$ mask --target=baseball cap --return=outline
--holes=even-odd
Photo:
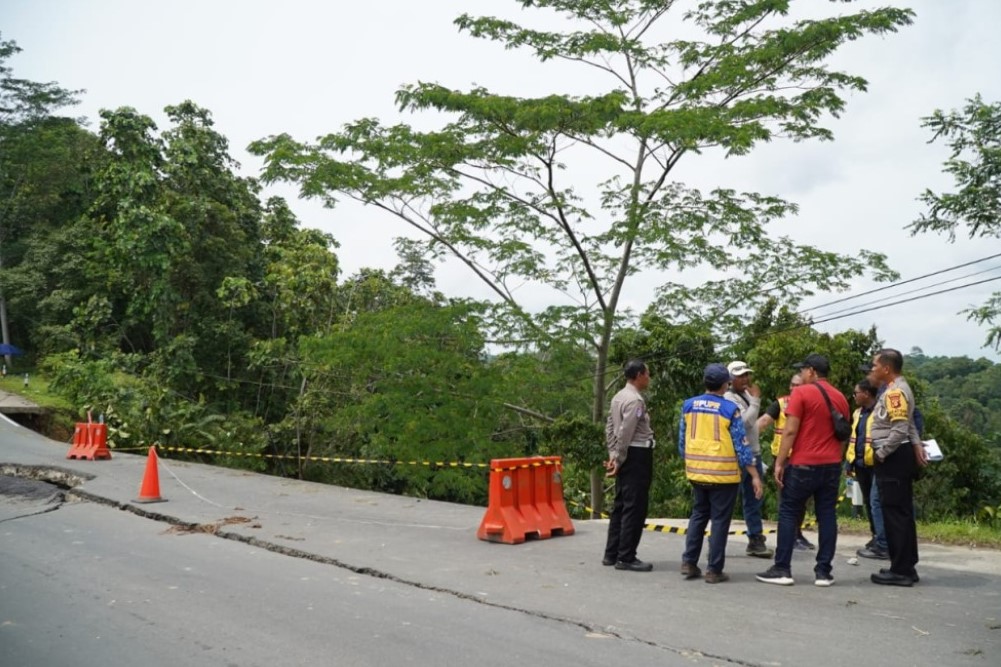
[[[727,365],[727,369],[730,375],[734,377],[745,375],[754,372],[744,361],[733,361]]]
[[[731,377],[730,373],[726,367],[720,363],[713,363],[706,366],[704,370],[704,381],[709,384],[722,384],[730,381]]]
[[[802,362],[794,363],[791,367],[799,369],[806,368],[811,368],[821,375],[826,376],[830,370],[830,366],[827,358],[822,355],[815,353],[810,353]]]

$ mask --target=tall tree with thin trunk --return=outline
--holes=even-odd
[[[705,320],[717,328],[730,316],[757,308],[769,291],[782,290],[789,304],[819,289],[835,289],[871,270],[876,279],[890,275],[882,256],[869,253],[841,256],[769,234],[770,222],[797,211],[795,205],[776,197],[719,187],[703,192],[686,183],[679,165],[705,154],[738,158],[771,139],[830,140],[833,133],[821,123],[845,110],[844,93],[866,90],[865,79],[830,67],[828,60],[839,48],[866,35],[891,33],[912,22],[910,10],[887,7],[840,14],[848,3],[832,4],[820,18],[791,18],[791,0],[725,0],[695,3],[654,0],[519,0],[523,10],[536,10],[541,28],[492,17],[459,16],[455,24],[467,34],[533,53],[542,64],[520,72],[525,79],[551,77],[555,89],[576,65],[588,75],[588,88],[603,87],[597,94],[554,94],[529,98],[494,93],[482,86],[463,91],[434,83],[411,84],[396,92],[401,111],[437,113],[448,121],[437,130],[425,131],[366,118],[308,144],[282,134],[252,144],[252,151],[266,158],[265,180],[298,182],[302,193],[332,205],[345,196],[397,216],[419,232],[428,257],[457,259],[496,296],[495,335],[502,340],[534,343],[552,338],[585,341],[594,354],[591,419],[602,421],[609,384],[608,354],[613,332],[630,314],[621,307],[627,285],[643,274],[663,280],[657,301],[674,321]],[[548,74],[545,67],[555,60],[568,66]],[[595,473],[592,486],[596,506],[601,478]],[[740,276],[727,275],[728,268],[740,264]]]

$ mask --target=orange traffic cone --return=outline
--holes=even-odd
[[[158,457],[156,453],[155,447],[151,446],[149,452],[144,476],[138,497],[133,501],[140,503],[151,503],[165,501],[160,495],[158,476]]]

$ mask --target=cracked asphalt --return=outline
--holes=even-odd
[[[678,571],[684,536],[661,533],[646,533],[639,550],[642,558],[655,564],[653,573],[627,573],[600,565],[606,527],[603,522],[576,522],[576,535],[509,545],[485,543],[474,536],[484,509],[284,479],[162,458],[158,476],[163,503],[135,504],[146,462],[145,456],[117,452],[111,461],[66,461],[66,447],[4,421],[0,425],[0,475],[56,481],[66,498],[97,503],[190,532],[197,532],[407,586],[578,629],[587,635],[613,637],[658,649],[670,664],[810,665],[1001,665],[1001,552],[921,543],[920,584],[911,589],[888,589],[870,584],[869,574],[885,563],[874,561],[846,564],[864,539],[841,535],[834,574],[837,584],[827,589],[812,586],[812,554],[797,553],[793,565],[795,587],[768,586],[754,581],[754,574],[767,568],[768,562],[744,556],[744,539],[731,537],[726,563],[732,581],[718,585],[683,580]]]

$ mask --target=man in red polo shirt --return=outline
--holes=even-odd
[[[818,525],[818,546],[815,570],[815,585],[825,587],[833,585],[832,566],[837,538],[836,507],[845,445],[835,436],[832,409],[848,420],[850,411],[846,397],[825,380],[831,368],[826,358],[818,354],[809,354],[803,362],[794,365],[799,371],[804,384],[792,391],[786,411],[787,419],[779,451],[773,466],[776,482],[782,490],[779,511],[778,537],[774,565],[767,571],[756,576],[758,581],[789,586],[794,583],[791,573],[791,560],[799,518],[809,498],[814,499]]]

